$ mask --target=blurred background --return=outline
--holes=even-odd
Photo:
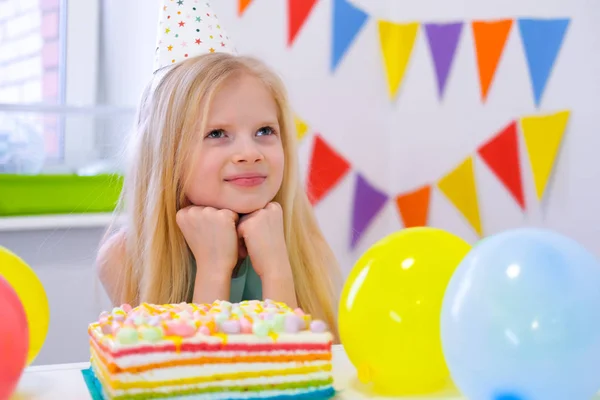
[[[240,53],[259,56],[280,73],[286,82],[297,119],[302,172],[322,228],[346,274],[359,256],[378,239],[405,226],[426,225],[447,229],[472,243],[502,230],[522,226],[543,226],[571,236],[600,256],[600,175],[598,122],[600,98],[600,3],[590,0],[420,0],[214,0],[213,6]],[[152,73],[159,6],[159,0],[0,0],[0,244],[17,253],[34,268],[46,288],[52,312],[48,338],[35,364],[83,361],[88,358],[86,327],[109,304],[93,273],[93,259],[120,188],[121,153],[132,123],[137,102]]]

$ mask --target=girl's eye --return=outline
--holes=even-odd
[[[272,128],[268,126],[260,128],[257,132],[257,135],[260,136],[272,135],[275,134],[275,130]]]
[[[212,130],[212,131],[208,133],[207,138],[211,138],[216,139],[224,137],[225,133],[224,130],[220,129],[215,129],[217,130]]]

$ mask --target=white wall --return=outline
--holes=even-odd
[[[525,115],[571,108],[572,115],[561,152],[555,166],[555,175],[543,205],[538,206],[526,154],[522,155],[527,212],[522,213],[489,170],[475,161],[484,233],[488,234],[523,225],[543,226],[570,235],[600,255],[600,243],[596,240],[600,217],[596,206],[600,197],[600,164],[595,159],[600,140],[596,133],[596,116],[600,102],[600,55],[598,48],[600,32],[595,22],[600,16],[600,3],[581,0],[496,0],[483,2],[475,0],[400,2],[388,0],[356,0],[352,1],[372,15],[400,22],[415,20],[424,22],[519,17],[571,17],[572,21],[540,109],[534,107],[525,59],[517,29],[513,27],[487,103],[481,104],[471,29],[464,29],[443,102],[438,100],[429,52],[422,32],[418,35],[412,59],[397,101],[388,101],[375,19],[371,19],[359,35],[335,73],[330,72],[332,0],[321,0],[317,5],[291,48],[287,48],[287,1],[256,0],[248,8],[244,16],[237,18],[237,0],[213,2],[223,25],[234,39],[240,52],[260,56],[282,74],[288,86],[294,107],[301,116],[373,183],[391,193],[403,192],[440,178],[512,119]],[[349,175],[317,208],[318,218],[345,271],[349,270],[358,256],[380,237],[402,227],[397,212],[391,201],[375,220],[355,251],[349,251],[348,238],[355,175]],[[135,12],[138,30],[131,30],[137,48],[124,50],[112,46],[112,63],[116,65],[121,56],[127,56],[127,64],[105,84],[120,98],[130,100],[141,91],[140,77],[150,74],[154,46],[157,0],[130,1],[127,7]],[[470,228],[444,196],[434,190],[429,224],[452,231],[470,241],[477,239]],[[300,150],[305,169],[310,151],[311,137],[307,136]],[[115,25],[111,35],[117,36],[120,25]]]

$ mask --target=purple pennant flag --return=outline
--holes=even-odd
[[[462,30],[462,22],[457,23],[437,24],[426,24],[425,27],[427,36],[435,67],[437,78],[439,97],[443,98],[446,83]]]
[[[375,188],[363,177],[357,172],[354,198],[352,224],[351,241],[351,248],[354,249],[364,232],[368,227],[373,219],[385,204],[388,198],[387,194]]]

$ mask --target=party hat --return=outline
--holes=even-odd
[[[154,68],[154,73],[164,67],[174,65],[189,58],[208,53],[223,52],[232,54],[236,53],[235,47],[220,23],[209,2],[205,0],[161,0],[161,5],[158,28]]]

